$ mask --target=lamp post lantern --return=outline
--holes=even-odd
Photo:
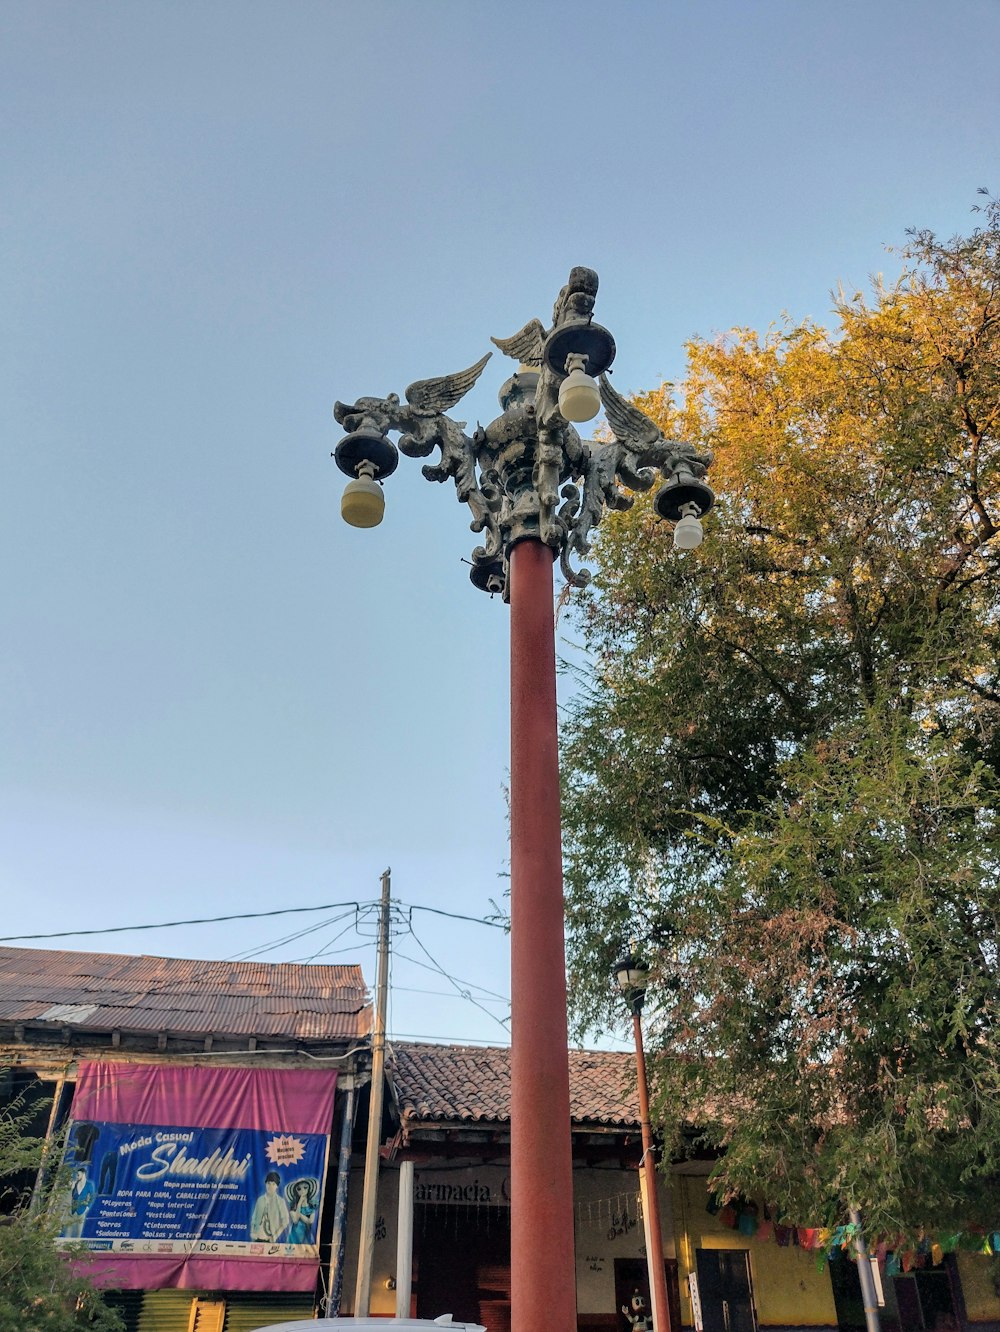
[[[454,480],[458,499],[472,511],[471,529],[486,538],[472,553],[471,582],[483,591],[500,594],[511,610],[511,1255],[513,1332],[531,1332],[541,1318],[555,1332],[575,1332],[576,1316],[571,1147],[552,566],[556,555],[568,583],[583,588],[591,576],[572,562],[588,554],[591,534],[607,508],[626,510],[634,502],[628,491],[647,491],[661,474],[665,482],[656,501],[672,490],[685,511],[663,513],[678,523],[691,516],[698,530],[676,543],[687,550],[701,540],[698,520],[713,504],[712,492],[702,479],[711,456],[663,435],[658,426],[612,388],[605,374],[615,356],[614,338],[592,319],[598,276],[588,268],[576,267],[558,296],[549,330],[535,318],[511,338],[491,340],[518,365],[499,391],[501,416],[467,435],[464,424],[445,415],[478,381],[492,352],[465,371],[410,384],[402,402],[397,394],[335,404],[334,416],[347,432],[333,456],[350,478],[341,509],[346,522],[373,527],[383,516],[382,482],[396,467],[399,454],[387,435],[397,432],[399,453],[422,458],[439,449],[438,460],[422,468],[428,481]],[[613,436],[605,442],[583,440],[572,424],[593,418],[603,405]]]
[[[642,1164],[646,1186],[645,1203],[647,1218],[647,1255],[652,1305],[653,1332],[680,1332],[672,1327],[671,1316],[666,1284],[655,1158],[649,1109],[648,1085],[642,1032],[641,1015],[649,979],[649,967],[631,951],[615,964],[616,980],[632,1014],[636,1056],[642,1147]]]

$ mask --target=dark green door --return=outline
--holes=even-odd
[[[748,1253],[744,1250],[728,1249],[710,1250],[696,1249],[696,1265],[703,1320],[704,1332],[756,1332],[757,1325],[753,1303]]]

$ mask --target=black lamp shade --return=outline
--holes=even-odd
[[[394,445],[380,432],[363,427],[343,437],[336,448],[334,458],[341,471],[353,478],[357,476],[360,463],[369,462],[374,467],[376,479],[381,479],[391,474],[398,464],[398,453]]]
[[[649,966],[630,952],[615,964],[615,976],[620,989],[630,1004],[641,1003],[647,987],[650,973]]]
[[[686,505],[694,503],[698,509],[698,517],[704,516],[713,506],[715,499],[714,493],[710,487],[687,469],[679,469],[664,485],[655,496],[654,505],[657,513],[667,521],[678,522],[684,515],[683,510]]]
[[[546,365],[559,376],[567,375],[566,362],[569,355],[584,355],[587,359],[586,374],[595,378],[607,370],[615,359],[616,347],[612,334],[601,325],[590,323],[586,324],[569,324],[554,330],[545,342],[542,354]]]

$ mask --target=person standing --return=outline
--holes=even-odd
[[[67,1220],[62,1232],[63,1236],[69,1238],[81,1238],[87,1211],[95,1199],[94,1185],[89,1181],[86,1168],[79,1165],[75,1170],[73,1181],[69,1191]]]
[[[284,1200],[277,1192],[281,1177],[274,1171],[270,1171],[265,1177],[264,1193],[259,1196],[254,1206],[250,1225],[251,1239],[271,1243],[278,1243],[290,1223],[289,1210]]]
[[[317,1211],[316,1200],[317,1185],[313,1179],[303,1178],[294,1182],[287,1191],[290,1208],[291,1227],[288,1236],[288,1242],[296,1244],[309,1244],[313,1242],[312,1226]]]

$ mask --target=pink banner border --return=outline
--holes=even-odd
[[[318,1133],[327,1136],[325,1160],[328,1164],[337,1071],[329,1069],[182,1066],[103,1061],[81,1061],[71,1112],[72,1120],[208,1128],[241,1128],[280,1132]],[[106,1288],[154,1290],[160,1288],[302,1292],[314,1290],[319,1264],[317,1259],[280,1259],[203,1255],[114,1254],[96,1252],[72,1257],[73,1268]]]

